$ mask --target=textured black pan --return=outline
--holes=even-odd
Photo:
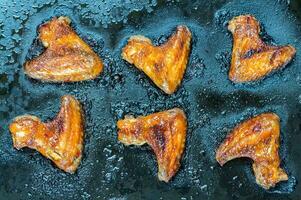
[[[301,160],[301,1],[293,0],[245,0],[165,1],[115,0],[111,1],[79,0],[74,1],[52,0],[33,0],[13,1],[0,0],[0,199],[185,199],[244,199],[255,200],[301,199]],[[14,117],[27,113],[36,115],[47,121],[55,116],[59,109],[60,97],[65,94],[73,94],[82,102],[86,117],[86,130],[84,156],[81,164],[76,174],[70,175],[59,170],[37,152],[27,149],[20,151],[13,149],[8,125]],[[72,25],[84,40],[105,60],[105,72],[95,80],[71,84],[48,84],[30,79],[23,74],[22,65],[25,61],[39,54],[43,49],[37,39],[37,26],[53,17],[67,14],[72,20]],[[281,149],[282,165],[289,174],[289,181],[281,183],[273,190],[265,191],[256,184],[251,168],[251,160],[241,159],[230,162],[221,169],[214,158],[215,150],[231,128],[244,119],[265,111],[275,111],[281,118]],[[186,149],[181,168],[173,180],[169,184],[158,182],[155,157],[147,146],[141,148],[125,147],[117,141],[116,121],[129,113],[139,115],[172,108],[177,106],[184,109],[188,117],[189,127]],[[232,45],[232,37],[227,30],[227,21],[234,16],[245,13],[252,14],[263,24],[263,36],[267,42],[278,44],[291,44],[297,48],[297,54],[293,62],[283,69],[254,84],[234,85],[227,79]],[[129,36],[136,34],[142,34],[154,40],[157,44],[162,43],[178,24],[186,24],[193,33],[192,52],[187,70],[181,87],[174,95],[168,96],[164,94],[142,73],[122,60],[120,54]]]

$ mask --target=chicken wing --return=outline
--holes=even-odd
[[[128,40],[128,44],[123,48],[122,53],[122,57],[128,62],[135,65],[139,69],[143,71],[156,85],[166,93],[170,94],[174,93],[181,81],[185,72],[186,66],[189,58],[190,48],[191,34],[189,30],[186,26],[178,26],[176,32],[169,38],[167,42],[160,46],[154,46],[151,41],[147,38],[139,35],[133,36]]]
[[[241,157],[246,157],[250,158],[254,161],[253,166],[254,173],[256,178],[256,182],[264,188],[268,189],[275,186],[277,182],[288,180],[288,177],[284,170],[280,168],[280,160],[278,152],[279,147],[280,127],[279,117],[273,113],[265,113],[254,117],[236,126],[232,132],[227,137],[217,150],[216,155],[216,159],[221,166],[233,159]]]
[[[134,118],[131,116],[126,117],[124,120],[118,120],[117,126],[119,130],[118,135],[118,140],[127,145],[142,145],[146,143],[151,146],[157,158],[158,166],[158,179],[167,182],[175,175],[178,170],[180,166],[180,160],[184,150],[186,137],[186,131],[187,127],[186,117],[184,113],[181,109],[176,108],[174,109],[156,113],[146,116],[141,116],[137,118]]]
[[[79,165],[82,157],[83,141],[83,120],[81,107],[79,102],[73,96],[63,96],[62,99],[61,108],[59,113],[55,119],[46,123],[41,122],[40,119],[34,116],[26,115],[15,118],[9,128],[12,135],[14,147],[19,149],[26,147],[37,150],[44,156],[51,160],[61,169],[70,173],[74,173]]]
[[[44,53],[32,60],[26,62],[24,66],[25,73],[32,78],[50,82],[73,82],[87,80],[96,78],[103,70],[103,62],[98,56],[73,30],[70,26],[70,19],[66,17],[61,17],[57,18],[54,18],[50,21],[40,26],[39,31],[39,37],[46,49]]]
[[[230,80],[237,83],[255,81],[262,78],[273,71],[278,69],[287,64],[291,61],[296,52],[295,48],[289,45],[285,46],[274,46],[265,44],[259,37],[260,29],[259,23],[253,16],[247,15],[244,15],[233,18],[229,23],[228,28],[233,35],[234,44],[233,45],[231,67],[229,72],[229,76]]]

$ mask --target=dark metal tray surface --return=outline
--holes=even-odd
[[[297,183],[301,178],[301,56],[301,1],[267,0],[254,0],[250,1],[238,0],[229,1],[225,0],[200,1],[126,0],[99,1],[83,0],[66,1],[60,0],[45,0],[9,1],[1,0],[0,5],[0,199],[175,199],[237,199],[260,200],[301,199],[301,185]],[[60,97],[65,94],[71,94],[80,100],[85,111],[85,144],[83,160],[76,174],[72,175],[64,173],[34,150],[26,149],[18,151],[13,148],[8,126],[13,118],[24,113],[37,115],[43,120],[51,120],[59,110]],[[33,80],[24,75],[22,65],[26,60],[38,55],[44,50],[37,38],[37,26],[55,16],[69,16],[76,31],[103,59],[105,64],[104,72],[95,80],[69,84],[51,84]],[[276,188],[266,191],[257,185],[251,167],[251,159],[236,159],[221,168],[215,160],[215,150],[230,130],[242,120],[265,111],[277,112],[281,119],[281,151],[282,165],[289,175],[289,181],[278,184]],[[174,179],[167,184],[157,180],[157,163],[154,155],[148,146],[138,147],[126,147],[117,141],[116,121],[126,114],[143,115],[179,106],[187,113],[189,126],[186,148],[181,167]],[[178,24],[186,24],[193,33],[192,51],[183,83],[175,94],[169,96],[160,91],[144,74],[121,59],[121,50],[130,36],[136,34],[141,34],[151,38],[157,44],[164,42]],[[262,80],[252,84],[234,84],[229,81],[228,76],[232,45],[232,36],[227,30],[227,21],[235,16],[246,13],[254,15],[262,24],[262,36],[266,42],[278,44],[292,44],[297,50],[297,54],[292,63]]]

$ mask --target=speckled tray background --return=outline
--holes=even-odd
[[[145,1],[135,0],[89,1],[79,0],[70,1],[54,0],[0,0],[0,199],[65,199],[210,199],[214,200],[241,199],[258,200],[301,199],[301,159],[301,1],[295,0],[239,0],[174,1],[152,0]],[[65,174],[37,152],[29,149],[15,150],[7,127],[12,118],[25,113],[37,115],[44,120],[52,119],[58,111],[60,104],[60,97],[65,94],[71,94],[77,97],[82,103],[86,115],[84,156],[77,173],[73,175]],[[37,39],[37,26],[55,16],[68,15],[76,32],[103,58],[105,65],[104,72],[95,80],[69,84],[49,84],[30,79],[23,74],[22,64],[28,59],[40,54],[44,50]],[[281,118],[281,149],[282,165],[290,177],[289,181],[281,183],[273,190],[265,191],[256,184],[251,167],[251,161],[247,159],[239,159],[232,161],[221,169],[214,158],[215,150],[226,135],[237,123],[251,116],[265,111],[275,111]],[[126,114],[142,115],[180,106],[188,116],[189,129],[185,153],[182,160],[182,166],[173,180],[168,184],[157,181],[157,169],[155,157],[148,146],[138,147],[125,147],[117,141],[116,121]],[[291,44],[297,48],[297,54],[293,62],[283,69],[254,84],[235,85],[230,82],[227,75],[231,56],[232,38],[226,27],[228,20],[237,15],[246,13],[253,14],[263,25],[262,37],[269,43],[282,44]],[[178,24],[186,24],[193,33],[192,51],[186,73],[181,86],[175,94],[168,96],[163,93],[142,73],[121,59],[120,53],[128,38],[134,34],[142,34],[152,39],[157,44],[164,42]]]

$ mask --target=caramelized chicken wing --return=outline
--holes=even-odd
[[[241,157],[246,157],[250,158],[254,161],[253,166],[254,173],[256,178],[256,182],[264,188],[268,189],[275,186],[277,182],[288,180],[288,177],[284,170],[280,168],[280,160],[278,152],[279,147],[280,127],[279,117],[273,113],[265,113],[254,117],[236,126],[232,132],[227,137],[217,150],[216,155],[216,159],[220,165],[223,165],[230,160]]]
[[[32,78],[50,82],[73,82],[87,80],[95,78],[103,71],[103,62],[98,56],[73,30],[70,26],[70,19],[66,17],[60,17],[58,18],[54,18],[50,21],[40,26],[39,31],[39,37],[46,49],[44,53],[32,60],[26,62],[24,66],[25,73]]]
[[[15,118],[9,128],[12,135],[14,147],[18,149],[25,147],[37,150],[44,156],[51,160],[61,169],[70,173],[74,173],[79,165],[82,157],[83,141],[83,118],[80,104],[73,96],[63,96],[60,111],[56,118],[49,122],[44,123],[38,118],[34,116],[26,115]]]
[[[190,49],[191,34],[189,30],[186,26],[178,26],[176,32],[169,38],[167,42],[159,46],[154,46],[151,41],[147,38],[139,35],[133,36],[128,40],[128,44],[123,48],[122,53],[122,57],[128,62],[135,65],[139,69],[143,71],[156,85],[166,93],[170,94],[174,93],[181,81],[185,72],[186,66],[188,61]]]
[[[156,113],[146,116],[141,116],[137,118],[134,118],[131,116],[126,117],[124,120],[119,120],[117,124],[119,130],[118,135],[118,140],[127,145],[142,145],[146,143],[151,146],[157,158],[158,166],[158,179],[167,182],[175,175],[178,170],[180,166],[180,161],[184,150],[186,137],[186,131],[187,127],[186,117],[184,113],[181,109],[176,108],[174,109]]]
[[[265,44],[260,38],[259,34],[260,32],[260,26],[257,20],[253,16],[247,15],[243,15],[234,18],[229,22],[228,29],[233,35],[234,44],[233,45],[231,66],[229,74],[229,77],[231,81],[239,83],[240,82],[248,82],[257,80],[262,78],[273,71],[278,69],[283,66],[289,63],[292,59],[296,52],[295,48],[289,45],[285,46],[274,46]]]

